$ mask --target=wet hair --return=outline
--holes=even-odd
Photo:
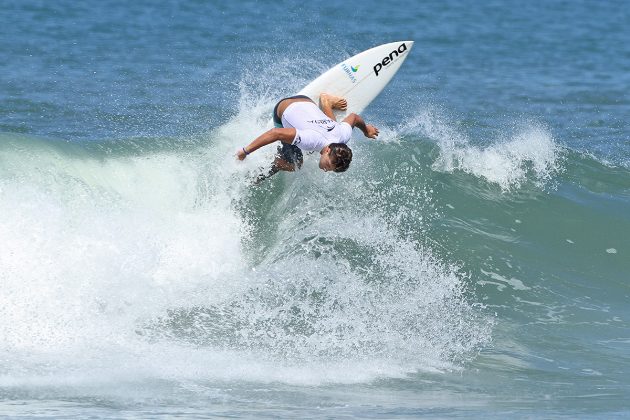
[[[331,163],[334,165],[334,172],[343,172],[347,170],[352,160],[352,151],[346,144],[340,143],[333,143],[328,145],[330,146]]]

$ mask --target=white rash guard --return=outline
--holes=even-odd
[[[285,128],[296,128],[296,136],[291,144],[305,151],[320,151],[326,146],[332,143],[341,143],[345,144],[349,142],[352,132],[352,127],[347,123],[343,122],[339,123],[331,119],[323,113],[317,105],[311,102],[303,101],[305,102],[295,102],[289,105],[284,111],[282,117],[282,126]]]

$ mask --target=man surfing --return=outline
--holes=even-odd
[[[307,151],[320,151],[319,167],[325,171],[343,172],[347,170],[352,159],[352,151],[347,145],[351,137],[352,129],[357,126],[367,138],[376,138],[379,132],[377,128],[364,122],[360,116],[354,113],[349,114],[341,123],[337,123],[333,109],[343,110],[347,109],[347,101],[340,97],[322,93],[320,97],[320,108],[309,97],[302,95],[294,96],[280,100],[274,108],[273,117],[275,128],[269,130],[238,151],[236,155],[239,160],[244,160],[246,156],[260,148],[276,141],[282,142],[269,173],[258,178],[257,183],[281,171],[294,171],[300,168],[303,162],[302,150]]]

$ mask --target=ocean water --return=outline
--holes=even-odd
[[[457,1],[329,3],[163,1],[4,1],[0,20],[0,416],[11,418],[202,418],[215,416],[257,418],[570,417],[630,417],[630,9],[624,1]],[[249,180],[272,159],[275,147],[266,147],[239,164],[232,155],[266,128],[275,101],[296,91],[335,63],[372,46],[399,40],[415,40],[414,48],[393,81],[362,115],[382,130],[378,141],[365,140],[357,130],[351,143],[355,157],[349,172],[335,175],[318,170],[316,156],[308,156],[300,173],[280,174],[257,188]]]

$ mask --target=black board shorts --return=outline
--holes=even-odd
[[[282,143],[278,148],[278,156],[285,161],[296,166],[300,168],[303,162],[303,155],[301,150],[299,147],[286,143]]]

